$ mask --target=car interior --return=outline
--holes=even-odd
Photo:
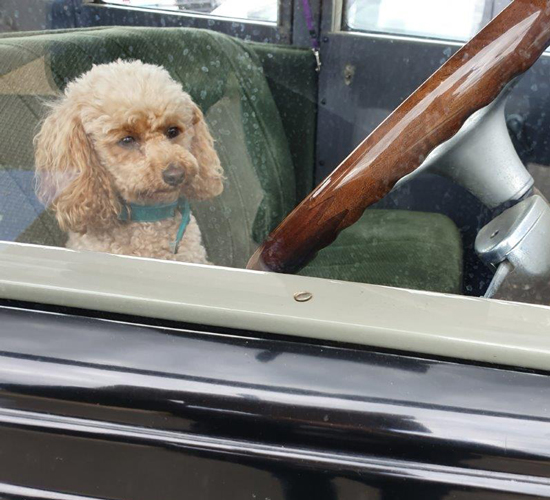
[[[192,203],[211,262],[220,266],[243,268],[254,251],[311,190],[425,77],[460,46],[460,41],[446,41],[411,28],[412,39],[400,39],[404,26],[394,39],[388,35],[363,34],[360,19],[373,20],[377,8],[380,21],[379,32],[397,29],[389,21],[384,24],[384,2],[365,2],[373,8],[360,10],[353,2],[346,6],[340,31],[323,37],[324,23],[335,23],[335,19],[319,18],[322,64],[320,72],[308,39],[302,5],[293,7],[294,44],[284,28],[285,7],[280,5],[278,22],[268,26],[275,34],[255,32],[254,21],[241,24],[218,17],[210,23],[202,12],[176,4],[177,14],[162,5],[110,5],[104,2],[56,1],[41,4],[39,12],[5,3],[0,39],[0,240],[63,247],[66,239],[52,215],[35,196],[33,138],[43,118],[47,102],[56,98],[69,82],[95,65],[114,61],[136,59],[164,66],[200,106],[213,135],[226,177],[225,192],[214,200]],[[393,190],[298,273],[305,276],[446,293],[482,296],[490,285],[495,269],[485,264],[473,247],[480,230],[508,206],[489,207],[457,183],[432,173],[423,173]],[[544,192],[547,175],[547,141],[543,133],[547,98],[547,56],[543,56],[534,70],[517,85],[508,101],[506,124],[522,161],[537,178],[536,186]],[[448,34],[450,38],[466,37],[505,5],[492,2],[471,2],[468,29]],[[17,27],[31,11],[36,18],[25,31]],[[548,296],[538,293],[539,303]]]

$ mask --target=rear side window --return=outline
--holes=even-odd
[[[240,19],[245,19],[257,21],[273,22],[277,22],[277,0],[104,0],[104,3],[136,7],[155,9],[164,9],[183,12],[201,14]]]
[[[462,41],[470,38],[482,27],[484,19],[486,13],[490,14],[493,1],[481,0],[419,0],[415,1],[407,0],[346,0],[344,22],[346,29],[350,30],[412,35]]]

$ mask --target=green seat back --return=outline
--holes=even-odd
[[[0,199],[8,195],[11,214],[5,213],[0,223],[0,239],[15,238],[19,241],[62,246],[64,239],[49,213],[44,213],[34,197],[32,187],[33,156],[32,139],[46,110],[42,102],[59,95],[68,82],[96,65],[120,59],[136,59],[164,66],[201,107],[210,126],[227,179],[225,192],[215,200],[193,203],[192,208],[199,222],[210,258],[215,264],[242,267],[257,245],[311,187],[310,174],[301,175],[302,183],[297,195],[293,158],[299,160],[305,169],[312,169],[314,122],[314,78],[294,77],[294,87],[280,85],[282,66],[271,61],[285,59],[296,66],[305,60],[308,74],[315,74],[308,52],[287,49],[280,52],[257,45],[252,46],[215,32],[191,29],[117,28],[100,28],[60,32],[36,33],[0,37]],[[290,139],[294,147],[291,152],[281,117],[264,72],[264,65],[280,104],[290,103],[285,111],[288,115],[299,99],[305,98],[308,124],[300,124],[309,139],[304,142],[296,135]],[[0,204],[0,213],[8,209]]]

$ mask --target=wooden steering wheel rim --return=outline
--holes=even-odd
[[[316,188],[285,218],[253,255],[247,265],[248,269],[293,273],[305,266],[320,250],[333,242],[341,231],[353,224],[360,218],[365,209],[389,193],[398,180],[418,168],[433,149],[456,134],[468,117],[494,100],[509,82],[532,66],[550,43],[550,2],[546,0],[514,0],[510,5],[452,57],[409,97],[338,166],[329,177]]]

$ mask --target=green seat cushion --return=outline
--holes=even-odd
[[[439,214],[390,210],[374,210],[368,210],[357,223],[341,233],[334,243],[320,252],[312,263],[301,271],[302,275],[415,289],[449,293],[460,293],[462,277],[462,245],[460,235],[456,226],[448,217]]]

